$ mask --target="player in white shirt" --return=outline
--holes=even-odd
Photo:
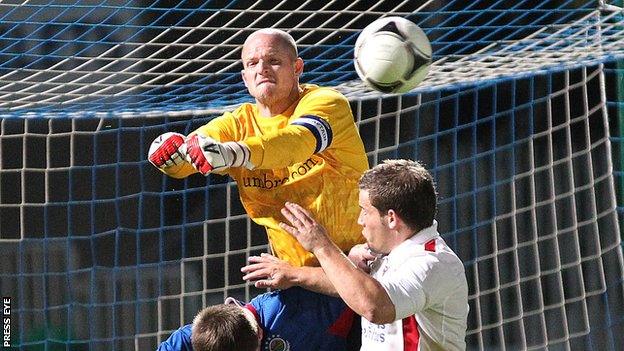
[[[297,204],[287,203],[281,212],[290,224],[282,223],[282,227],[293,235],[308,250],[314,253],[336,291],[353,310],[362,316],[362,350],[391,351],[410,350],[462,350],[466,348],[465,338],[468,309],[467,297],[468,293],[467,283],[462,262],[446,244],[437,231],[437,223],[434,219],[437,205],[437,197],[433,180],[429,172],[417,162],[406,160],[389,160],[365,172],[360,181],[359,203],[361,210],[358,220],[367,243],[354,247],[348,258],[329,238],[325,229],[311,217],[309,212]],[[376,259],[372,260],[366,250],[376,253]],[[370,274],[362,270],[367,262]]]

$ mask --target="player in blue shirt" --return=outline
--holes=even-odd
[[[249,304],[244,304],[231,298],[226,299],[226,305],[234,304],[253,313],[254,318],[249,323],[259,331],[254,336],[261,339],[259,349],[264,351],[313,350],[327,351],[348,350],[347,337],[351,329],[354,318],[354,314],[341,299],[313,292],[297,287],[284,290],[278,290],[260,295],[251,300]],[[170,337],[159,346],[158,351],[190,351],[194,349],[191,344],[192,324],[188,324],[175,331]],[[211,329],[202,323],[203,333],[210,333]],[[196,324],[203,311],[194,319]],[[241,334],[232,336],[235,340]],[[224,322],[220,322],[219,326],[223,326]]]

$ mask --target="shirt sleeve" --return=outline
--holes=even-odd
[[[348,101],[343,95],[336,91],[326,88],[320,88],[305,95],[296,107],[288,125],[273,132],[260,136],[249,137],[244,141],[251,151],[251,162],[256,168],[267,169],[286,167],[299,162],[303,162],[314,154],[322,153],[328,149],[336,147],[336,143],[349,126],[355,131],[354,122]]]
[[[406,261],[390,280],[379,281],[388,294],[395,307],[395,320],[399,320],[412,315],[424,309],[428,302],[431,290],[429,286],[433,283],[435,271],[430,263],[426,258],[422,257],[413,257]]]
[[[192,324],[187,324],[177,330],[171,334],[169,338],[161,343],[156,351],[193,351],[191,341]]]
[[[242,133],[234,116],[234,115],[240,112],[235,111],[235,113],[227,112],[220,116],[213,119],[190,134],[199,134],[203,136],[208,136],[217,141],[240,141],[242,138]],[[239,107],[238,110],[239,110],[244,107]]]

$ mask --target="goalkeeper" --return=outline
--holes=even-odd
[[[319,264],[313,255],[302,247],[294,238],[278,226],[282,218],[280,210],[286,201],[293,201],[301,204],[332,233],[332,240],[345,252],[355,245],[364,242],[357,224],[358,178],[368,167],[368,161],[347,98],[333,89],[298,83],[305,63],[298,55],[294,39],[288,33],[274,29],[262,29],[250,34],[242,48],[242,78],[251,96],[255,97],[255,104],[247,103],[212,120],[187,136],[172,132],[161,135],[151,145],[149,155],[150,162],[166,174],[175,178],[183,178],[198,172],[206,176],[212,172],[229,175],[237,182],[242,203],[251,219],[266,228],[272,252],[279,258],[295,266],[314,266]]]

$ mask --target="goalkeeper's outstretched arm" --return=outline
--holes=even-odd
[[[245,146],[249,152],[248,157],[249,164],[243,165],[250,169],[281,169],[308,160],[312,155],[324,153],[324,159],[335,159],[345,166],[358,169],[367,167],[364,148],[352,115],[348,100],[338,92],[327,88],[319,88],[309,92],[302,97],[286,124],[280,124],[277,128],[274,123],[268,123],[266,118],[255,116],[249,105],[244,105],[232,112],[228,112],[197,129],[194,134],[212,138],[223,143],[233,141]],[[284,117],[272,117],[279,121]],[[258,127],[263,132],[258,132]]]
[[[250,169],[277,169],[287,167],[300,162],[304,162],[314,154],[319,154],[326,150],[340,150],[340,156],[332,153],[329,158],[337,157],[348,166],[359,169],[364,158],[364,149],[352,116],[348,102],[344,96],[330,89],[320,88],[307,94],[302,98],[289,123],[274,130],[270,130],[260,135],[251,131],[249,125],[256,125],[243,105],[231,113],[227,113],[212,120],[184,138],[184,144],[180,145],[183,135],[176,133],[166,133],[156,139],[150,149],[150,161],[168,175],[178,178],[184,177],[196,172],[206,175],[213,171],[226,172],[229,167],[244,167]],[[184,160],[193,167],[182,167]]]

